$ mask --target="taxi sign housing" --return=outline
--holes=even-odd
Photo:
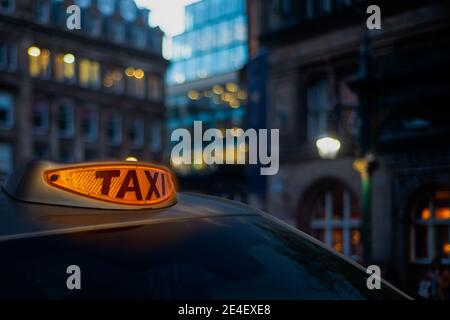
[[[28,202],[79,207],[106,209],[153,209],[167,207],[176,203],[175,185],[172,174],[166,167],[143,162],[111,161],[68,164],[60,164],[48,161],[34,161],[15,171],[7,180],[3,188],[6,194],[15,199]]]

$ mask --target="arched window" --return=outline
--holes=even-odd
[[[443,263],[450,263],[450,187],[434,187],[423,191],[419,195],[414,197],[415,201],[412,208],[414,216],[411,234],[411,244],[412,262],[429,264],[433,258],[437,256],[443,257]]]
[[[358,261],[362,258],[362,250],[360,230],[361,224],[361,219],[358,204],[356,199],[349,190],[340,184],[330,184],[327,188],[323,189],[317,193],[313,199],[311,220],[310,227],[312,236],[313,236],[336,250]]]

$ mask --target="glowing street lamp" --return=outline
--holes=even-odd
[[[341,145],[340,141],[334,138],[330,137],[326,136],[328,137],[323,137],[318,139],[316,142],[316,146],[318,150],[319,154],[320,157],[326,159],[335,159],[340,149]]]

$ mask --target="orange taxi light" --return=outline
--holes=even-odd
[[[129,164],[121,164],[85,165],[44,171],[44,180],[51,186],[70,192],[94,199],[120,204],[145,206],[149,205],[153,205],[167,201],[173,198],[175,190],[170,171],[157,167],[141,164],[131,163]]]

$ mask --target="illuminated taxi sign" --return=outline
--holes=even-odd
[[[70,206],[111,209],[135,209],[167,207],[175,203],[175,187],[171,172],[164,167],[142,162],[107,162],[85,163],[70,165],[55,164],[51,162],[41,161],[32,163],[10,176],[4,188],[5,192],[14,198],[25,201]]]
[[[84,166],[46,171],[44,174],[46,181],[52,186],[60,188],[64,190],[92,198],[115,203],[131,205],[150,205],[162,202],[170,198],[173,194],[173,186],[170,177],[170,173],[164,170],[148,166],[124,165],[99,165],[97,166]]]

